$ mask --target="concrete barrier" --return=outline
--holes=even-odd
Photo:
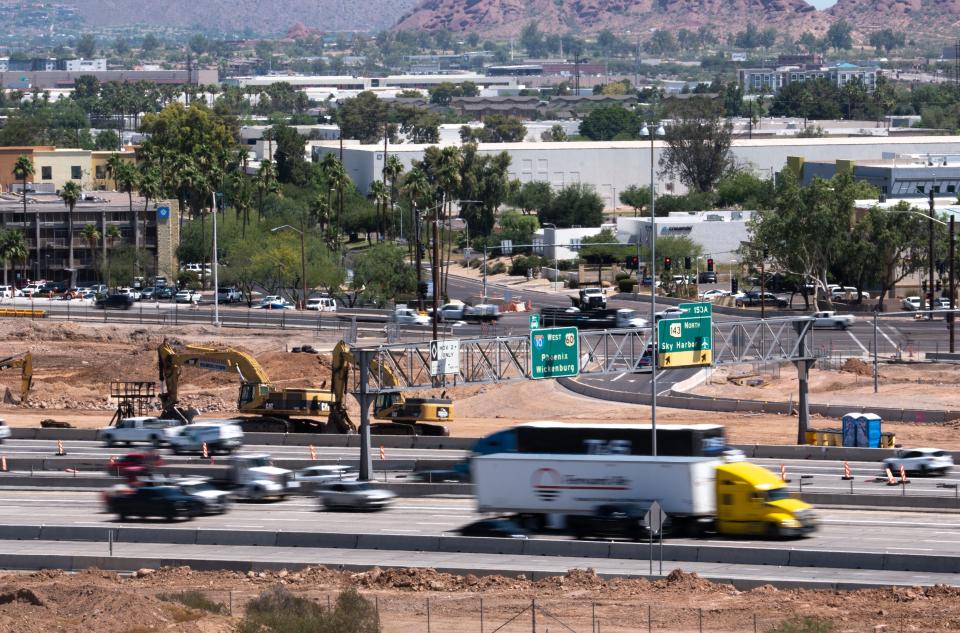
[[[357,535],[346,533],[321,533],[299,532],[278,532],[276,536],[276,547],[301,547],[347,549],[357,549]]]
[[[884,566],[884,557],[881,553],[865,552],[857,552],[818,550],[806,550],[794,549],[789,551],[790,557],[788,565],[792,567],[826,567],[852,569],[882,570]],[[922,564],[917,568],[910,571],[927,571]]]
[[[611,548],[614,544],[607,541],[580,541],[560,540],[530,539],[523,542],[523,555],[544,556],[552,556],[594,558],[611,558]]]
[[[769,565],[786,566],[790,564],[790,550],[776,547],[765,548],[755,547],[700,546],[698,553],[698,562],[706,562],[751,565]]]
[[[518,555],[523,554],[526,543],[525,539],[490,538],[484,537],[443,536],[439,538],[438,551],[477,554],[495,554]]]
[[[960,557],[954,556],[934,556],[892,553],[885,553],[883,557],[883,569],[889,571],[921,571],[933,573],[960,573]]]
[[[196,529],[196,544],[201,545],[246,546],[276,546],[278,533],[270,531],[246,530]]]
[[[38,537],[39,540],[63,541],[107,541],[107,530],[114,526],[106,525],[102,527],[70,526],[54,526],[42,525]]]
[[[357,534],[357,549],[386,550],[415,551],[439,551],[439,542],[441,537],[435,536],[382,534],[362,534]]]
[[[136,527],[122,527],[116,529],[116,541],[132,543],[161,543],[184,544],[195,544],[197,540],[197,530],[188,528],[158,528]],[[102,540],[107,541],[106,534]]]
[[[0,540],[34,540],[39,539],[41,528],[39,525],[4,525],[0,527]]]

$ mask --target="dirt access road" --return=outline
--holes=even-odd
[[[0,355],[31,351],[34,355],[34,388],[26,407],[18,404],[19,376],[15,370],[0,372],[0,395],[9,389],[11,402],[0,404],[0,416],[14,426],[39,426],[41,420],[53,417],[87,429],[106,425],[115,407],[108,397],[111,380],[158,380],[156,350],[164,335],[157,329],[134,326],[0,320]],[[468,386],[449,390],[456,403],[456,421],[448,425],[454,436],[476,437],[523,421],[542,420],[624,423],[649,422],[649,407],[602,401],[570,393],[552,381],[529,381],[509,384]],[[311,333],[217,329],[210,326],[184,326],[172,338],[175,342],[234,346],[253,353],[277,385],[291,387],[330,384],[330,355],[293,353],[286,351],[306,343],[327,351],[337,342],[335,338],[318,339]],[[716,414],[660,407],[657,418],[664,423],[720,423],[726,425],[733,443],[792,444],[796,437],[796,417],[760,414]],[[929,396],[931,392],[942,391],[945,405],[956,401],[960,370],[887,367],[886,366],[882,395],[899,403]],[[186,367],[181,391],[183,402],[209,415],[234,414],[239,381],[236,375]],[[860,366],[847,372],[813,372],[812,398],[849,396],[854,393],[858,402],[876,402]],[[794,372],[785,368],[780,379],[761,387],[740,386],[727,381],[723,369],[715,370],[709,384],[699,388],[718,395],[787,400],[795,390]],[[960,424],[885,424],[884,429],[895,432],[903,445],[933,445],[960,450],[960,437],[955,433]],[[813,427],[839,426],[839,421],[815,418]],[[358,419],[357,403],[348,398],[349,413]],[[923,374],[919,385],[914,374]]]
[[[0,575],[0,630],[21,633],[226,633],[234,631],[247,601],[277,585],[325,606],[342,588],[355,587],[378,608],[383,633],[421,633],[428,630],[428,611],[432,631],[480,631],[482,603],[484,631],[491,631],[517,615],[516,620],[498,630],[508,633],[531,631],[530,605],[536,599],[538,631],[593,631],[592,616],[601,631],[620,633],[646,631],[649,613],[652,631],[663,633],[767,631],[793,615],[816,616],[833,624],[832,632],[920,631],[933,633],[960,629],[960,589],[948,587],[876,589],[845,592],[826,590],[778,590],[768,585],[744,592],[675,570],[663,580],[603,580],[588,570],[573,570],[566,575],[533,582],[522,578],[453,576],[426,569],[371,570],[360,573],[339,572],[323,568],[259,573],[199,572],[180,567],[123,576],[92,570],[73,575],[58,572]],[[223,605],[224,615],[191,609],[169,599],[171,592],[200,591],[210,600]]]

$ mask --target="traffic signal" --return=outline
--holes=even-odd
[[[663,263],[664,267],[664,270],[669,271],[671,270],[672,266],[672,259],[669,257],[664,257]]]
[[[714,261],[712,258],[708,258],[707,261],[707,272],[714,272]]]
[[[634,255],[626,257],[625,265],[627,269],[632,270],[637,270],[639,267],[639,263],[638,256]]]
[[[684,259],[684,269],[689,271],[692,267],[692,260],[690,256],[685,256]]]
[[[738,279],[735,277],[731,277],[731,293],[735,295],[738,291]]]
[[[429,292],[429,286],[428,282],[424,281],[419,281],[417,289],[418,297],[426,297]]]

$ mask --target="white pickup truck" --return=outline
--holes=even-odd
[[[130,445],[136,442],[142,442],[149,443],[156,447],[169,443],[170,437],[177,432],[182,425],[182,421],[163,419],[153,417],[132,417],[121,420],[116,426],[103,428],[99,430],[98,436],[108,448],[122,443]]]
[[[814,322],[814,328],[846,329],[854,324],[856,318],[851,314],[838,314],[834,311],[821,311],[813,314]]]

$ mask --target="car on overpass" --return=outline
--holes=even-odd
[[[851,314],[839,314],[834,311],[822,311],[816,312],[812,315],[814,320],[813,325],[816,328],[822,328],[839,329],[844,330],[851,326],[855,323],[855,317]]]

